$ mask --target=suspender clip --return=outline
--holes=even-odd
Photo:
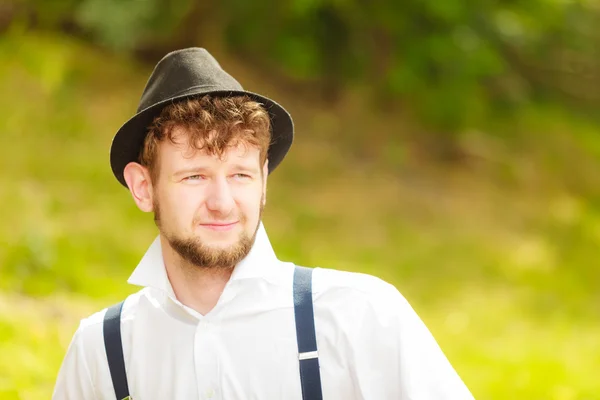
[[[318,358],[318,351],[313,351],[309,352],[299,353],[299,360],[304,360]]]

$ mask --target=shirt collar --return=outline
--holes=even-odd
[[[277,258],[268,237],[262,222],[260,222],[257,232],[254,244],[249,253],[235,268],[230,279],[231,281],[252,278],[260,278],[269,279],[273,273],[277,272]],[[167,293],[171,297],[176,298],[171,284],[168,278],[162,254],[160,236],[158,236],[150,246],[128,280],[129,284],[157,289]]]

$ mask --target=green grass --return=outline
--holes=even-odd
[[[288,106],[296,117],[298,132],[294,148],[282,166],[270,178],[265,223],[280,258],[301,264],[371,273],[395,284],[421,316],[477,399],[536,399],[569,400],[600,399],[600,295],[596,292],[600,274],[595,257],[600,244],[600,195],[593,181],[600,167],[600,140],[594,126],[542,106],[523,111],[518,120],[491,122],[496,138],[465,135],[465,146],[482,156],[476,161],[458,166],[436,164],[421,153],[401,122],[365,111],[352,101],[339,110],[314,108],[272,88],[268,93]],[[111,176],[107,154],[113,134],[134,109],[150,68],[55,35],[24,33],[16,29],[0,38],[0,54],[12,54],[0,59],[0,93],[0,123],[4,145],[0,147],[0,327],[0,399],[49,399],[62,356],[80,319],[138,289],[124,283],[156,233],[151,216],[138,211],[128,193]],[[256,91],[261,87],[251,73],[227,58],[223,61],[244,82],[252,82]]]

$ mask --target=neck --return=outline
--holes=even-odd
[[[183,304],[193,309],[203,315],[205,315],[213,309],[217,303],[225,287],[231,276],[234,266],[227,266],[216,268],[204,269],[191,264],[179,256],[170,246],[167,240],[161,236],[161,244],[163,251],[163,258],[168,277],[176,297]]]

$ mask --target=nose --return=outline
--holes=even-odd
[[[233,211],[234,201],[231,189],[226,178],[219,177],[211,181],[208,190],[206,204],[209,211],[221,214],[222,215],[228,215]]]

